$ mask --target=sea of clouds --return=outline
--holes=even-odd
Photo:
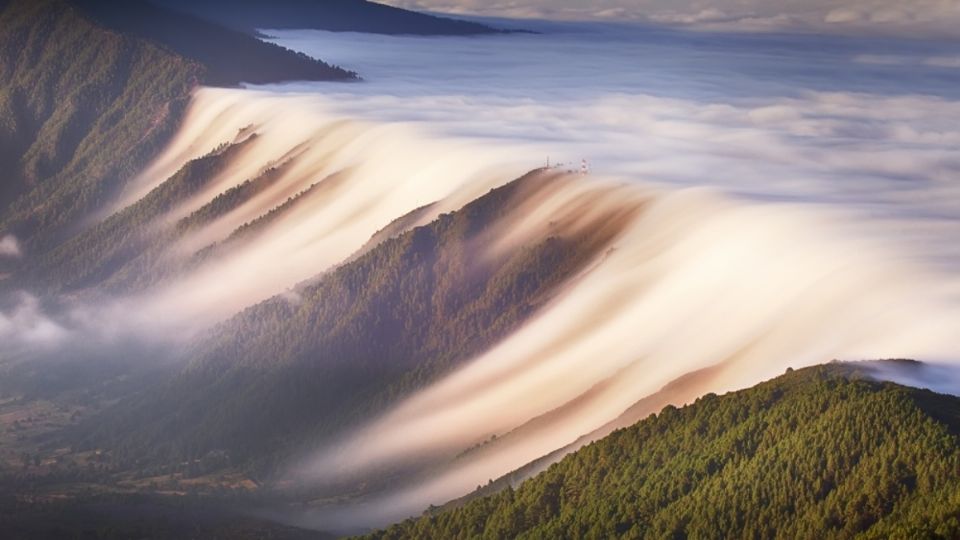
[[[955,0],[777,0],[714,0],[707,2],[696,0],[665,1],[661,0],[594,0],[588,3],[577,0],[385,0],[391,4],[409,9],[428,10],[453,14],[544,19],[634,21],[687,27],[699,29],[718,29],[754,32],[801,31],[828,33],[907,35],[917,37],[942,36],[957,37],[960,20],[960,4]]]
[[[854,216],[885,243],[895,243],[901,252],[937,263],[960,264],[960,246],[951,240],[960,232],[960,64],[948,43],[776,34],[752,35],[694,32],[626,25],[554,24],[539,28],[547,33],[473,38],[396,37],[304,31],[269,32],[277,43],[362,72],[366,82],[352,85],[296,84],[270,88],[281,92],[324,94],[331,108],[349,116],[378,121],[411,123],[437,135],[467,139],[479,145],[525,150],[532,166],[566,161],[574,169],[586,158],[595,173],[646,183],[678,187],[707,185],[748,198],[802,201]]]
[[[297,83],[259,88],[248,94],[206,92],[198,94],[222,104],[242,103],[273,118],[290,144],[300,143],[298,132],[338,120],[357,120],[404,134],[383,148],[404,156],[405,169],[380,158],[367,166],[389,171],[409,170],[408,178],[444,177],[450,185],[430,188],[442,194],[460,190],[459,183],[487,166],[522,172],[548,163],[577,171],[585,158],[594,174],[626,182],[675,189],[705,187],[748,200],[798,203],[829,217],[835,232],[855,235],[865,247],[881,247],[893,257],[940,272],[947,290],[960,291],[953,278],[960,263],[960,189],[960,61],[950,42],[778,34],[723,33],[669,29],[632,24],[531,22],[538,34],[430,38],[302,31],[268,31],[276,42],[361,72],[364,83]],[[31,297],[19,295],[4,302],[0,334],[45,337],[63,334],[47,330],[73,324],[47,321]],[[0,238],[0,256],[9,260],[27,257],[13,236]],[[258,299],[286,290],[296,278],[261,292]],[[184,127],[185,134],[208,127],[200,120]],[[397,216],[385,214],[369,227],[383,226]],[[425,192],[407,197],[414,200],[437,198]],[[451,148],[443,155],[424,148]],[[169,311],[184,312],[178,299]],[[224,184],[246,180],[246,172]],[[251,122],[239,114],[234,123]],[[207,146],[224,142],[214,137]],[[442,159],[442,168],[429,165]]]

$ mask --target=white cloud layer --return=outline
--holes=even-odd
[[[958,36],[960,20],[960,3],[956,0],[912,0],[908,2],[895,0],[780,0],[773,2],[761,0],[682,0],[677,2],[662,0],[596,0],[589,2],[574,0],[386,0],[387,3],[407,8],[456,14],[538,19],[636,21],[675,25],[691,25],[705,28],[760,31],[777,30],[814,30],[819,31],[900,33],[928,37],[933,34]]]
[[[577,162],[586,156],[598,173],[667,186],[711,185],[750,198],[794,200],[830,205],[867,218],[886,242],[898,242],[930,259],[960,264],[960,251],[950,237],[960,233],[960,161],[955,150],[960,143],[960,71],[953,69],[949,47],[918,48],[798,37],[703,37],[684,32],[640,35],[573,33],[509,36],[487,39],[444,39],[443,56],[436,55],[436,39],[333,34],[318,32],[285,32],[279,43],[361,70],[370,82],[359,85],[291,85],[280,90],[326,94],[332,110],[351,117],[411,123],[438,135],[470,139],[483,148],[510,148],[512,156],[527,154],[531,168],[546,160]]]
[[[646,33],[615,26],[595,35],[590,27],[556,25],[554,34],[443,39],[286,32],[278,42],[361,71],[369,82],[350,86],[324,84],[286,85],[274,91],[321,95],[330,111],[347,117],[411,125],[436,137],[467,141],[488,159],[526,157],[531,168],[550,158],[577,167],[582,156],[590,159],[595,176],[666,188],[597,265],[532,321],[459,372],[421,392],[293,474],[323,483],[362,473],[376,474],[415,458],[452,456],[494,435],[515,442],[488,444],[483,455],[359,509],[336,508],[316,518],[321,526],[369,524],[369,520],[399,518],[446,501],[583,435],[682,374],[721,363],[730,369],[708,383],[714,392],[747,386],[795,367],[829,360],[902,356],[956,363],[960,355],[954,334],[960,317],[960,157],[960,86],[951,48],[883,40],[770,35],[722,36],[671,30]],[[516,436],[527,422],[569,406],[562,423],[529,436]],[[540,206],[531,219],[550,220]]]

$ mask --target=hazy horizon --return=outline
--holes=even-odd
[[[820,34],[897,36],[923,39],[933,37],[958,39],[957,23],[960,18],[960,4],[954,0],[916,0],[907,3],[894,0],[781,0],[772,2],[760,0],[716,0],[709,2],[690,0],[667,2],[660,0],[600,0],[586,3],[575,0],[383,0],[388,4],[409,9],[424,10],[457,16],[484,16],[525,20],[626,21],[699,30],[713,30],[761,33],[790,31]]]

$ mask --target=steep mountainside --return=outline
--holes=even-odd
[[[5,174],[0,190],[0,231],[16,235],[29,253],[48,248],[72,232],[71,228],[108,200],[122,183],[140,171],[170,138],[195,87],[200,84],[234,84],[241,81],[264,82],[291,79],[350,79],[352,74],[216,25],[134,1],[118,3],[95,0],[11,0],[0,5],[0,168]]]
[[[100,27],[60,0],[13,0],[0,10],[0,165],[5,175],[0,208],[11,207],[0,227],[25,239],[35,232],[51,230],[77,218],[101,202],[122,178],[133,175],[167,141],[188,99],[190,90],[203,78],[204,66],[147,43]]]
[[[246,32],[253,32],[257,29],[300,29],[307,28],[332,31],[345,31],[390,34],[438,35],[470,35],[494,33],[499,31],[482,24],[413,12],[374,2],[362,0],[216,0],[201,2],[186,0],[158,0],[158,4],[176,8]]]
[[[616,226],[587,226],[572,234],[560,230],[484,260],[478,243],[527,197],[551,186],[552,179],[535,173],[489,193],[456,212],[387,240],[312,283],[251,308],[221,326],[188,353],[194,363],[170,384],[148,396],[116,406],[111,420],[98,419],[99,442],[118,448],[118,460],[146,456],[161,460],[179,460],[215,450],[227,450],[236,462],[283,454],[283,448],[309,440],[322,441],[370,416],[481,352],[512,331],[558,292],[559,288],[605,250],[618,231]]]
[[[960,398],[864,379],[857,364],[832,364],[789,373],[754,388],[721,396],[710,394],[681,409],[670,407],[577,452],[516,489],[473,501],[460,508],[411,520],[374,534],[370,538],[736,538],[958,538],[960,528]]]
[[[56,284],[62,292],[100,284],[131,260],[149,255],[152,268],[144,268],[143,273],[150,274],[160,272],[163,266],[156,253],[157,249],[167,246],[175,239],[177,230],[167,232],[156,224],[163,214],[202,190],[210,180],[227,167],[233,158],[244,150],[255,137],[250,137],[242,142],[227,145],[210,154],[190,162],[174,176],[136,203],[111,216],[61,245],[41,260],[32,276],[31,286],[37,289],[46,284]]]
[[[628,427],[669,405],[688,402],[709,391],[710,383],[716,375],[728,367],[721,364],[686,374],[673,381],[657,392],[638,401],[612,421],[589,433],[582,435],[574,441],[496,479],[468,494],[448,502],[438,507],[438,511],[457,508],[473,500],[500,492],[510,486],[516,486],[542,472],[568,455],[592,442],[602,439],[618,429]],[[564,422],[569,407],[579,405],[581,401],[589,401],[589,394],[585,400],[579,400],[534,419],[514,430],[495,439],[490,440],[458,457],[454,463],[496,450],[498,445],[510,444],[515,439],[520,440],[553,423]]]

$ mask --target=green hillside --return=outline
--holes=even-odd
[[[861,378],[856,364],[833,364],[791,372],[753,388],[721,396],[709,395],[684,408],[667,407],[661,412],[576,452],[518,488],[473,501],[456,509],[411,520],[369,536],[377,539],[544,538],[960,538],[960,398]]]

